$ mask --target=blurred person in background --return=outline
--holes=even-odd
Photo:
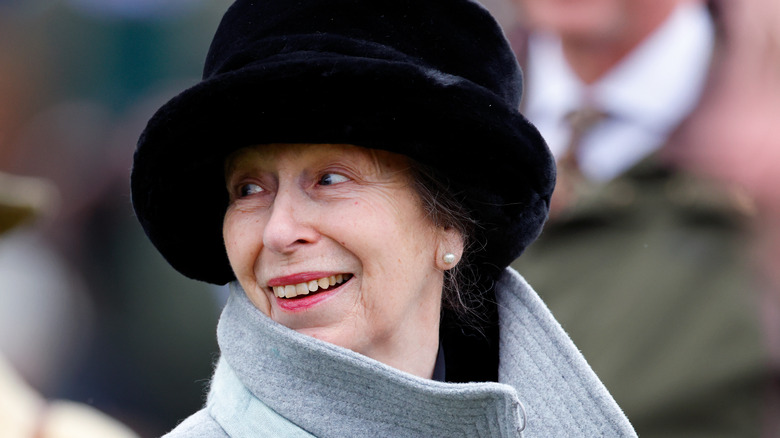
[[[23,32],[28,22],[17,20],[2,3],[0,10],[0,436],[4,438],[133,438],[137,436],[131,429],[95,408],[85,404],[53,397],[57,387],[68,378],[84,350],[91,326],[92,309],[82,277],[65,258],[47,232],[54,224],[62,202],[60,189],[48,178],[21,176],[14,172],[31,173],[30,167],[21,164],[20,156],[25,152],[19,140],[28,123],[45,104],[47,84],[43,79],[48,65],[39,55],[42,42],[39,34]],[[49,150],[34,157],[36,161],[57,161],[46,157],[57,150]]]
[[[42,105],[45,86],[40,74],[48,64],[40,57],[27,54],[26,49],[36,54],[41,42],[39,36],[22,33],[23,24],[0,14],[0,174],[0,185],[3,191],[3,217],[5,233],[0,241],[0,351],[25,380],[38,389],[56,386],[78,362],[78,352],[82,351],[91,316],[82,279],[45,234],[59,210],[60,190],[48,179],[23,177],[29,170],[16,165],[20,152],[17,140],[26,123]],[[35,222],[25,220],[34,213],[38,216]]]
[[[772,390],[769,397],[770,411],[767,436],[780,436],[780,194],[780,132],[777,127],[780,116],[780,3],[773,0],[723,2],[723,49],[718,59],[718,69],[709,85],[700,113],[685,132],[687,139],[684,143],[687,147],[670,151],[670,155],[700,175],[735,186],[749,195],[754,209],[754,220],[751,224],[753,235],[753,254],[761,273],[761,316],[768,335],[773,368]]]
[[[58,187],[58,208],[44,220],[10,230],[0,242],[0,337],[3,353],[20,377],[45,399],[66,399],[86,403],[121,420],[142,436],[159,436],[202,403],[216,345],[212,335],[221,303],[214,297],[222,291],[186,279],[173,272],[142,235],[133,216],[127,185],[130,165],[124,146],[135,139],[170,84],[192,81],[199,75],[201,58],[212,34],[202,28],[213,28],[228,4],[199,2],[104,2],[41,0],[0,4],[0,171],[46,178]],[[193,296],[168,293],[187,288]]]
[[[523,103],[525,115],[538,126],[556,156],[560,174],[552,204],[551,219],[539,240],[514,265],[535,287],[589,361],[643,437],[772,436],[771,371],[767,321],[758,312],[763,289],[750,249],[751,225],[755,220],[751,199],[744,190],[693,173],[690,160],[675,159],[673,152],[697,144],[706,149],[709,139],[690,134],[706,104],[722,53],[721,24],[715,5],[693,0],[514,0],[525,19],[513,33],[513,44],[525,68],[528,87]],[[739,136],[741,127],[722,123],[714,130]]]
[[[11,285],[8,279],[13,272],[4,272],[1,268],[7,266],[5,259],[9,254],[2,253],[0,257],[0,291],[3,298],[1,309],[3,341],[0,345],[0,437],[10,438],[137,438],[136,434],[129,428],[90,406],[65,400],[47,400],[30,385],[7,357],[9,333],[27,342],[39,342],[43,339],[53,339],[62,340],[62,334],[56,331],[64,329],[40,318],[47,318],[46,312],[30,312],[20,307],[8,308],[20,302],[9,300],[12,296],[8,292],[19,295],[35,294],[40,291],[25,289],[25,283]],[[8,234],[16,229],[28,226],[39,216],[49,214],[57,196],[56,190],[48,181],[0,172],[0,245]],[[11,325],[9,321],[20,323],[19,312],[23,318],[32,319],[28,325],[37,327],[41,333],[32,340],[25,331]],[[53,367],[57,365],[57,358],[50,355],[46,366]],[[12,351],[13,359],[20,363],[18,351]],[[40,348],[56,348],[58,345],[36,345]],[[64,293],[55,287],[52,293]],[[23,366],[28,367],[32,364],[21,361]],[[9,286],[21,286],[9,290]]]
[[[780,3],[770,0],[723,2],[723,49],[717,61],[718,65],[698,114],[686,130],[686,147],[669,152],[699,174],[737,185],[750,195],[760,220],[758,232],[765,238],[761,246],[765,271],[776,289],[780,283],[780,257],[777,227],[780,216],[780,174],[777,170],[780,165],[780,132],[777,128],[780,117]]]

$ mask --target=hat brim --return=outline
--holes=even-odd
[[[474,259],[483,275],[498,272],[518,256],[537,237],[546,218],[555,175],[554,162],[539,132],[515,109],[488,90],[462,78],[449,76],[408,63],[320,54],[315,58],[267,61],[211,77],[173,98],[152,117],[138,143],[131,180],[133,202],[137,215],[152,242],[173,267],[188,277],[221,285],[234,278],[223,244],[222,221],[229,201],[224,181],[224,159],[232,152],[244,146],[274,143],[343,143],[400,153],[440,171],[458,192],[480,225]]]

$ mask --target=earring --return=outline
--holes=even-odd
[[[455,262],[456,256],[452,253],[447,253],[443,256],[443,260],[445,264],[449,265]]]

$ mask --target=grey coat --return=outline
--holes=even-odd
[[[193,437],[426,437],[613,437],[636,436],[629,422],[579,352],[536,294],[516,271],[508,267],[496,285],[500,326],[500,353],[499,382],[445,383],[415,377],[353,352],[292,331],[270,320],[254,307],[237,284],[232,285],[230,298],[218,325],[218,339],[222,353],[205,407],[178,426],[166,438]]]

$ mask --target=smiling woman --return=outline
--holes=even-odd
[[[207,57],[203,80],[165,104],[149,122],[137,145],[131,184],[135,211],[148,236],[173,267],[191,278],[232,287],[217,330],[221,353],[205,407],[173,429],[172,437],[521,436],[634,436],[630,423],[541,301],[518,273],[507,267],[538,235],[547,216],[555,173],[552,156],[535,128],[518,112],[523,77],[502,31],[486,10],[473,0],[302,0],[237,0],[224,16]]]
[[[392,153],[344,145],[275,144],[244,148],[228,157],[226,179],[231,201],[224,218],[224,239],[229,260],[238,281],[254,305],[273,320],[304,334],[344,347],[400,369],[427,378],[431,378],[438,349],[438,332],[445,252],[461,255],[462,245],[457,232],[436,227],[424,214],[420,200],[412,188],[407,158]]]

